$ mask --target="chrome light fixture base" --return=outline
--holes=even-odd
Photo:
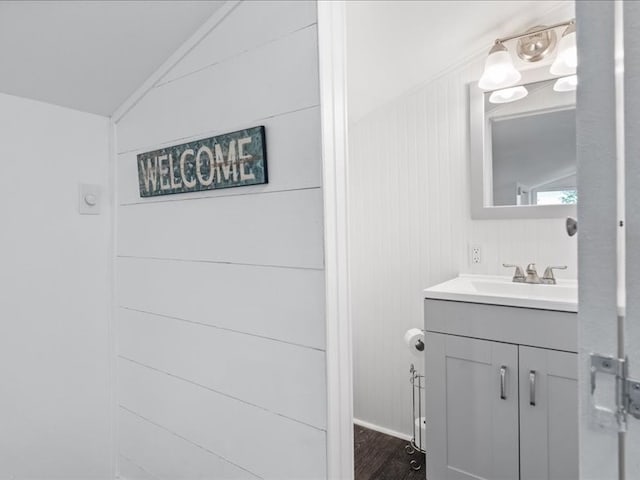
[[[557,36],[555,31],[545,26],[535,26],[525,31],[525,33],[534,32],[533,34],[519,38],[517,45],[516,52],[520,59],[527,62],[536,62],[541,60],[554,49],[557,43]]]

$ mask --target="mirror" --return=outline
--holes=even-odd
[[[532,73],[528,82],[507,90],[488,92],[480,90],[475,83],[470,86],[472,189],[472,218],[523,218],[562,217],[575,215],[575,206],[578,201],[576,147],[575,90],[558,91],[557,78],[538,78]]]

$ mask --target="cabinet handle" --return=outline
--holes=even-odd
[[[536,385],[536,371],[532,369],[529,373],[529,382],[530,394],[529,403],[532,407],[536,405],[535,393]]]
[[[501,366],[500,371],[500,397],[503,401],[507,399],[506,394],[506,379],[507,367],[505,366]]]

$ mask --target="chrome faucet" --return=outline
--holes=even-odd
[[[538,284],[542,283],[537,273],[535,263],[531,263],[527,266],[526,270],[526,274],[525,283],[534,284]]]
[[[550,284],[554,285],[557,283],[552,270],[563,270],[567,269],[567,266],[550,266],[545,269],[542,279],[539,277],[534,263],[530,263],[526,269],[526,277],[520,266],[508,264],[502,264],[506,268],[515,268],[514,277],[513,275],[512,281],[516,283],[543,284]]]

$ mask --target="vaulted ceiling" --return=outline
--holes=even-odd
[[[199,27],[222,5],[224,1],[200,1],[178,0],[170,1],[142,0],[64,1],[53,0],[39,1],[14,1],[0,0],[0,92],[39,100],[92,113],[109,116]]]

